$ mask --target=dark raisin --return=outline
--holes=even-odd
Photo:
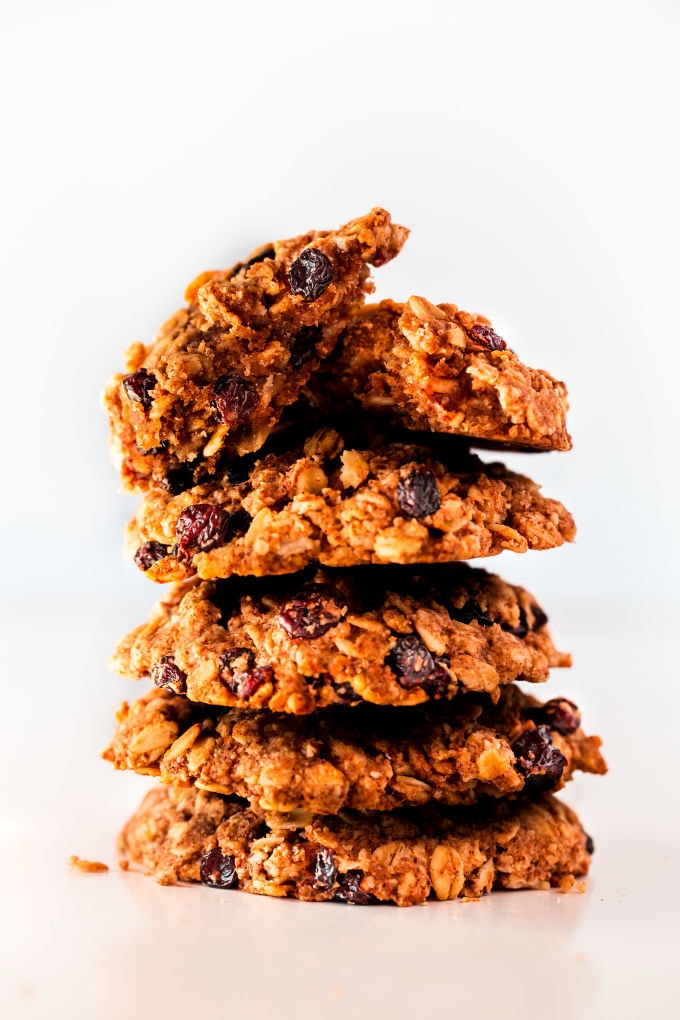
[[[334,853],[326,847],[321,847],[317,853],[314,862],[314,872],[313,889],[321,891],[327,891],[331,889],[335,883],[337,874],[337,867]]]
[[[244,700],[253,696],[260,687],[273,680],[273,671],[270,666],[256,667],[254,654],[250,649],[243,647],[236,647],[223,654],[220,661],[220,677],[229,690],[239,699]]]
[[[400,480],[397,487],[397,502],[403,514],[412,518],[421,518],[435,513],[441,505],[441,499],[437,482],[433,474],[425,469],[414,469],[407,477]]]
[[[364,873],[360,870],[351,870],[340,876],[339,881],[339,888],[335,895],[336,900],[350,904],[361,905],[368,905],[376,902],[375,897],[361,889],[360,884]]]
[[[471,339],[489,350],[497,351],[506,349],[507,345],[505,341],[489,326],[477,322],[467,333]]]
[[[126,375],[123,379],[123,388],[127,397],[134,402],[140,403],[146,411],[153,405],[153,399],[151,392],[157,384],[157,380],[155,376],[143,368],[141,368],[134,373]]]
[[[434,658],[434,670],[422,685],[424,690],[432,697],[438,697],[443,695],[447,692],[451,685],[451,677],[446,667],[451,666],[448,658],[444,656],[439,656]]]
[[[332,685],[341,703],[347,705],[355,705],[360,703],[362,699],[355,691],[351,684],[347,682]]]
[[[223,889],[233,888],[237,883],[238,879],[234,856],[223,854],[219,848],[215,848],[202,857],[200,863],[200,879],[202,884],[211,887]]]
[[[430,678],[435,671],[436,667],[435,659],[420,638],[415,635],[409,635],[398,638],[394,647],[390,652],[387,660],[389,665],[397,675],[398,683],[407,688],[421,685]]]
[[[576,731],[581,726],[581,718],[579,710],[575,703],[565,698],[556,698],[547,702],[539,708],[535,710],[534,717],[545,723],[553,730],[563,735],[567,735]]]
[[[151,679],[155,685],[176,694],[185,694],[187,689],[186,684],[187,675],[175,662],[172,656],[167,655],[160,658],[158,662],[152,667],[151,674]]]
[[[548,623],[548,617],[538,604],[532,602],[530,606],[533,617],[532,630],[536,631],[540,629]]]
[[[519,605],[519,623],[516,627],[512,627],[506,624],[502,628],[507,632],[512,634],[520,638],[525,638],[529,630],[527,623],[527,617],[523,606]]]
[[[279,623],[291,637],[308,639],[320,637],[340,622],[347,610],[346,600],[339,590],[324,584],[308,584],[299,593],[285,601],[279,613]]]
[[[146,571],[157,562],[169,554],[169,550],[167,546],[157,541],[148,541],[139,547],[134,555],[134,561],[140,570]]]
[[[594,853],[595,847],[594,840],[590,835],[586,833],[586,852],[591,855]]]
[[[243,535],[247,532],[252,522],[252,516],[246,510],[241,507],[231,515],[229,523],[229,534],[234,537]]]
[[[451,614],[453,618],[463,623],[468,624],[474,621],[485,627],[492,626],[494,622],[489,615],[484,612],[477,604],[469,599],[462,607],[458,608],[454,607]]]
[[[176,527],[177,544],[175,554],[180,561],[190,562],[196,552],[208,550],[224,543],[229,527],[230,517],[221,507],[205,503],[189,505],[179,516]]]
[[[535,728],[528,729],[517,738],[511,746],[516,758],[514,767],[525,779],[525,790],[535,792],[552,788],[558,783],[567,764],[567,758],[553,745],[551,732],[548,726],[542,725]]]
[[[233,428],[248,420],[259,403],[258,393],[254,385],[235,374],[220,376],[215,383],[214,392],[213,406],[221,422]]]
[[[295,259],[290,268],[289,275],[289,284],[293,294],[301,295],[305,301],[316,301],[334,281],[334,270],[330,259],[316,248],[307,248]]]
[[[268,245],[256,250],[246,262],[243,267],[247,268],[266,259],[275,259],[275,248],[271,245]]]
[[[312,359],[315,355],[315,345],[321,337],[321,331],[319,327],[315,327],[308,326],[302,328],[297,335],[291,347],[290,354],[290,364],[293,369],[298,369]]]

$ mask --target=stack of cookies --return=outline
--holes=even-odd
[[[537,701],[515,682],[541,683],[571,660],[553,645],[544,611],[531,593],[465,561],[502,552],[551,549],[574,538],[571,514],[529,479],[479,458],[470,447],[568,451],[565,387],[545,373],[525,366],[484,318],[419,298],[366,306],[370,266],[381,266],[399,253],[408,233],[379,208],[335,231],[309,234],[261,248],[230,270],[204,273],[187,290],[187,305],[165,324],[149,347],[137,343],[128,350],[126,374],[114,377],[105,393],[115,455],[126,488],[145,494],[126,535],[130,558],[155,582],[172,582],[149,618],[119,644],[111,664],[124,676],[152,679],[151,690],[119,711],[115,736],[104,756],[116,766],[160,778],[120,834],[120,857],[166,883],[182,881],[308,900],[409,905],[433,898],[477,897],[493,888],[568,888],[588,870],[593,845],[572,810],[553,796],[577,770],[604,773],[599,738],[584,734],[576,705],[564,698]]]

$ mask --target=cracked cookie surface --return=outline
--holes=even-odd
[[[545,372],[525,366],[492,329],[488,320],[448,304],[434,305],[420,297],[411,297],[404,305],[388,300],[359,310],[343,332],[332,356],[310,380],[308,390],[317,407],[336,413],[340,406],[352,415],[355,398],[366,413],[384,416],[411,429],[455,434],[475,440],[537,450],[569,450],[572,441],[566,429],[567,399],[566,386]]]
[[[515,680],[546,681],[550,667],[571,665],[570,657],[555,648],[547,624],[547,616],[529,592],[479,568],[454,563],[450,566],[359,568],[341,571],[314,570],[278,578],[186,582],[171,589],[152,611],[150,619],[121,640],[109,664],[120,674],[137,678],[150,675],[157,684],[202,703],[304,714],[327,706],[362,702],[400,706],[415,705],[433,698],[449,698],[464,690],[486,692],[497,698],[499,688]]]
[[[487,695],[462,695],[453,701],[423,708],[399,709],[367,706],[299,716],[235,709],[220,713],[164,691],[153,690],[131,704],[124,703],[117,715],[118,725],[113,741],[103,756],[117,767],[159,776],[162,782],[245,798],[256,809],[283,812],[302,810],[332,815],[346,808],[364,811],[390,811],[434,801],[450,805],[467,805],[489,796],[498,798],[560,789],[576,770],[600,774],[606,771],[598,737],[587,736],[581,728],[579,711],[573,703],[560,697],[543,704],[513,686],[504,689],[496,706]]]
[[[371,563],[439,563],[495,555],[505,550],[520,552],[553,548],[573,539],[576,530],[571,515],[558,501],[543,496],[537,483],[498,464],[487,464],[465,450],[452,438],[428,445],[390,443],[371,435],[368,449],[350,445],[333,429],[322,429],[285,454],[269,453],[251,465],[246,478],[227,472],[212,481],[174,495],[163,490],[147,493],[127,531],[127,549],[137,565],[156,581],[182,580],[195,572],[204,578],[291,573],[317,560],[327,566],[342,567]]]
[[[545,795],[534,801],[496,801],[491,807],[456,810],[428,805],[415,810],[373,814],[345,813],[341,816],[258,815],[240,802],[200,790],[161,786],[151,790],[121,833],[118,844],[123,864],[138,866],[161,883],[198,882],[221,889],[234,888],[257,894],[321,901],[337,900],[355,905],[390,902],[403,906],[418,904],[428,899],[477,898],[493,889],[547,889],[554,886],[566,892],[589,869],[591,843],[574,812],[556,798]]]
[[[293,403],[312,373],[331,352],[342,329],[373,288],[368,266],[380,266],[397,255],[409,233],[378,208],[334,231],[316,232],[264,246],[229,270],[202,273],[186,290],[187,304],[163,325],[150,345],[132,344],[126,355],[126,373],[113,376],[103,395],[112,430],[111,449],[126,488],[141,491],[162,483],[184,488],[214,473],[224,460],[259,449],[287,406]]]

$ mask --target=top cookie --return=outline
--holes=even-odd
[[[294,402],[310,375],[331,352],[339,334],[373,288],[368,267],[385,264],[399,252],[409,232],[393,222],[387,212],[378,208],[332,232],[315,232],[262,247],[232,269],[203,273],[187,288],[187,305],[164,324],[150,346],[134,343],[126,354],[126,375],[114,375],[103,395],[112,430],[112,449],[126,488],[142,492],[182,469],[185,486],[210,476],[227,459],[259,449],[287,406]]]
[[[369,412],[382,414],[412,429],[449,433],[487,442],[538,450],[569,450],[572,441],[566,429],[567,397],[565,385],[544,372],[525,366],[491,327],[488,319],[461,310],[452,304],[434,305],[420,297],[411,297],[404,305],[389,301],[363,308],[347,326],[331,359],[309,382],[309,393],[318,407],[335,411],[355,398]]]

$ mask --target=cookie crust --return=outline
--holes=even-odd
[[[497,706],[485,695],[463,695],[451,702],[420,709],[359,708],[334,710],[306,717],[233,709],[220,714],[165,691],[153,690],[131,704],[124,703],[117,714],[118,726],[112,743],[102,756],[119,768],[159,776],[162,782],[241,797],[257,810],[284,812],[303,810],[330,816],[348,808],[363,811],[389,811],[435,801],[446,805],[468,805],[486,797],[509,797],[528,791],[560,789],[577,770],[600,774],[606,771],[599,738],[585,736],[574,704],[557,698],[545,706],[513,685],[503,690]],[[521,752],[528,739],[544,751],[544,762],[530,763]]]
[[[386,211],[379,208],[333,231],[314,232],[261,247],[245,261],[227,270],[202,273],[186,290],[187,305],[166,321],[150,345],[134,343],[126,353],[125,374],[116,374],[106,387],[103,400],[110,419],[112,454],[126,489],[142,491],[180,475],[183,488],[213,474],[224,460],[260,449],[287,406],[294,402],[313,371],[330,354],[343,327],[373,289],[368,266],[381,266],[398,254],[409,232],[393,222]]]
[[[435,698],[451,698],[461,691],[487,692],[496,698],[501,687],[518,679],[543,683],[551,667],[570,666],[571,658],[554,647],[543,611],[531,593],[481,569],[455,563],[447,567],[405,567],[361,568],[344,571],[314,570],[290,577],[205,582],[194,580],[172,587],[151,613],[149,621],[125,636],[109,661],[114,671],[139,679],[149,675],[172,690],[204,704],[243,707],[304,714],[329,706],[365,701],[380,705],[409,706]],[[291,632],[286,625],[286,606],[303,602],[311,586],[312,593],[323,591],[327,614],[322,631]],[[415,674],[399,651],[420,651],[423,659]]]
[[[226,472],[216,480],[174,495],[163,490],[147,493],[127,531],[127,551],[152,581],[182,580],[194,572],[206,579],[236,575],[262,576],[294,572],[317,560],[326,566],[343,567],[365,564],[448,562],[495,555],[506,549],[517,552],[555,548],[576,536],[572,516],[558,501],[542,496],[538,484],[497,464],[486,464],[454,442],[430,446],[388,442],[372,435],[366,449],[349,444],[333,429],[322,429],[286,454],[270,453],[255,462],[245,480]],[[221,532],[187,545],[178,540],[188,516],[198,513],[217,515],[222,522]],[[144,559],[143,551],[154,548],[153,560]]]
[[[162,884],[200,881],[201,859],[217,849],[230,885],[250,893],[322,901],[338,899],[351,904],[390,902],[404,907],[433,899],[477,898],[493,889],[571,889],[576,877],[587,874],[590,862],[586,834],[574,812],[550,795],[528,802],[495,802],[491,808],[454,810],[430,806],[412,811],[373,814],[343,813],[342,817],[258,815],[237,801],[202,791],[160,786],[151,790],[118,838],[123,866],[136,865]]]
[[[320,373],[310,379],[308,390],[317,406],[334,413],[343,405],[351,415],[354,398],[368,414],[382,416],[411,429],[456,434],[469,439],[533,450],[569,450],[572,442],[565,425],[568,407],[566,386],[545,372],[526,366],[490,328],[489,319],[463,311],[453,304],[435,305],[423,298],[413,296],[404,305],[389,300],[362,308],[345,329],[333,355],[323,366]]]

